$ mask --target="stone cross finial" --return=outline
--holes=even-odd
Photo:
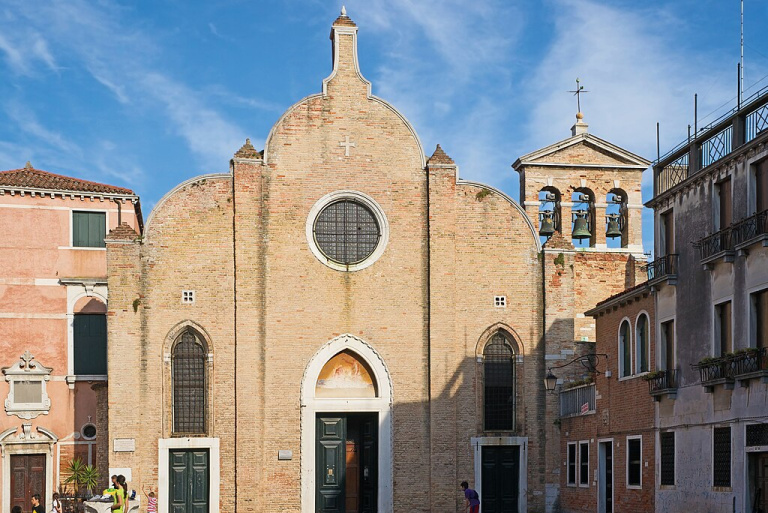
[[[22,368],[31,369],[35,367],[31,363],[34,358],[34,356],[27,350],[21,355],[21,359],[24,363],[21,366]]]

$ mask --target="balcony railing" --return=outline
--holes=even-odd
[[[730,356],[732,363],[733,374],[738,380],[743,381],[755,378],[760,378],[764,381],[768,381],[768,350],[765,348],[752,348],[739,351]]]
[[[560,418],[565,417],[576,416],[595,412],[595,384],[588,384],[561,391],[560,396]]]
[[[732,257],[733,247],[732,227],[729,226],[715,233],[700,240],[697,244],[700,250],[702,263],[706,263],[715,259],[721,256],[726,256],[726,261],[730,261],[728,257]]]
[[[678,369],[672,369],[670,370],[656,371],[645,376],[644,379],[649,383],[649,392],[657,401],[664,395],[674,398],[678,387]]]
[[[652,282],[663,279],[674,280],[677,276],[678,254],[669,254],[658,258],[647,264],[645,268],[647,275],[648,281]]]
[[[689,132],[688,138],[673,148],[654,163],[654,197],[658,196],[699,173],[703,169],[720,161],[739,148],[764,134],[768,128],[768,87],[764,87],[735,107],[704,127],[694,127],[694,133]]]
[[[768,235],[768,210],[765,210],[744,219],[734,224],[732,228],[732,237],[734,247],[746,245],[759,238]]]

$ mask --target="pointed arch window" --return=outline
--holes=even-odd
[[[485,347],[483,360],[484,372],[484,422],[485,430],[490,431],[502,430],[511,431],[515,429],[515,412],[516,408],[515,385],[515,353],[513,347],[505,335],[500,332],[493,336],[489,344]]]
[[[172,351],[173,414],[173,434],[206,434],[207,401],[206,392],[207,386],[206,349],[201,339],[192,330],[186,330],[177,338]]]

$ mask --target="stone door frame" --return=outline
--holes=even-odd
[[[35,433],[31,429],[31,424],[22,424],[21,433],[17,434],[18,428],[12,428],[0,433],[0,454],[2,461],[2,491],[3,503],[1,509],[2,513],[10,513],[10,495],[11,468],[10,461],[12,455],[44,454],[46,467],[45,474],[46,491],[45,504],[49,505],[54,491],[53,466],[53,451],[58,439],[52,432],[38,426]]]
[[[317,413],[350,413],[365,412],[378,413],[378,458],[377,511],[384,512],[393,511],[393,456],[392,435],[393,431],[392,408],[392,384],[387,367],[375,349],[363,340],[350,334],[343,334],[331,340],[318,350],[306,367],[301,386],[301,512],[306,513],[315,513],[316,478],[315,473],[316,449],[316,421]],[[315,398],[315,388],[318,377],[325,364],[334,356],[343,350],[349,350],[364,360],[370,368],[377,383],[378,397],[349,399],[341,398]]]
[[[192,437],[185,438],[167,438],[158,440],[158,513],[168,513],[168,499],[170,491],[169,472],[169,454],[171,449],[209,449],[209,513],[219,513],[220,509],[220,438]]]

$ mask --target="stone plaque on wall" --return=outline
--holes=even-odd
[[[114,438],[113,441],[113,452],[135,452],[135,439],[131,438]]]

